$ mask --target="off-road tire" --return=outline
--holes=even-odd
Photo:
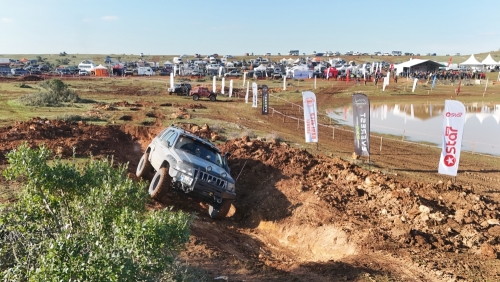
[[[166,167],[161,167],[156,173],[153,177],[150,184],[148,191],[151,197],[152,198],[156,200],[161,201],[162,198],[166,193],[169,189],[171,184],[172,179],[168,172],[169,169]]]
[[[193,100],[196,101],[200,100],[199,99],[199,95],[198,94],[194,94],[193,96]]]
[[[152,170],[152,166],[149,160],[149,153],[147,153],[145,152],[142,156],[137,166],[136,172],[136,176],[144,179],[149,178]]]
[[[210,95],[209,99],[211,99],[209,100],[213,102],[216,101],[216,96],[214,95]]]
[[[234,201],[232,200],[227,199],[223,199],[221,204],[214,203],[209,205],[209,209],[208,210],[209,214],[212,219],[221,219],[225,218],[230,210],[231,206]]]

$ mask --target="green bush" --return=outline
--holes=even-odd
[[[193,216],[182,212],[173,212],[169,209],[147,212],[145,204],[149,197],[142,182],[138,183],[133,181],[126,176],[126,166],[122,165],[114,169],[112,160],[92,160],[82,169],[71,163],[55,160],[48,164],[52,152],[43,146],[33,150],[25,143],[8,153],[9,166],[3,173],[7,179],[22,181],[24,185],[18,201],[9,206],[0,208],[0,280],[5,281],[160,281],[177,279],[178,271],[175,262],[177,255],[189,238],[189,226]]]
[[[39,84],[42,89],[36,93],[28,94],[21,97],[20,99],[22,103],[28,106],[50,106],[54,107],[63,105],[63,103],[77,103],[81,102],[80,97],[72,90],[67,87],[69,86],[59,79],[51,79],[43,82]]]

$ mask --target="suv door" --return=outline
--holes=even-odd
[[[162,140],[165,140],[174,133],[174,130],[166,130],[162,132],[152,141],[151,146],[151,152],[149,158],[152,165],[155,169],[159,168],[164,159],[164,155],[162,152]]]

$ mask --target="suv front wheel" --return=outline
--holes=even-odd
[[[151,197],[152,198],[156,200],[161,201],[162,197],[163,197],[170,187],[172,179],[168,172],[169,169],[166,167],[161,167],[152,178],[148,191]]]
[[[218,204],[219,203],[214,203],[210,204],[209,209],[208,211],[211,218],[216,219],[221,219],[226,217],[230,210],[233,200],[226,199],[222,199],[222,203]]]
[[[195,101],[199,100],[199,95],[198,94],[194,94],[193,96],[193,100]]]

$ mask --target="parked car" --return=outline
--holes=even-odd
[[[233,70],[223,75],[226,77],[241,77],[242,75],[240,71],[236,70]]]
[[[87,76],[89,74],[87,70],[79,70],[78,74],[81,76]]]
[[[213,92],[212,92],[206,87],[196,87],[192,89],[189,94],[193,97],[193,100],[197,101],[201,97],[206,97],[210,99],[211,102],[216,101],[216,98],[217,94]]]
[[[26,70],[22,68],[12,68],[11,70],[11,74],[14,76],[23,76],[28,74],[30,73]]]
[[[161,70],[160,68],[159,75],[162,76],[169,76],[171,72],[171,70],[170,69],[162,68]]]
[[[41,70],[38,68],[33,68],[29,70],[29,73],[32,75],[38,75],[42,74]]]
[[[170,93],[168,94],[172,95],[174,93],[176,93],[178,95],[188,95],[192,88],[190,83],[177,83],[179,84],[174,84],[174,87],[171,87],[166,90]]]
[[[226,217],[232,204],[236,198],[235,181],[231,176],[227,160],[229,153],[223,155],[215,145],[178,127],[172,126],[166,128],[156,136],[148,146],[138,163],[136,172],[136,176],[148,179],[154,173],[150,183],[148,191],[152,198],[159,200],[170,190],[178,191],[187,196],[199,198],[209,205],[208,212],[211,218],[220,219]]]

